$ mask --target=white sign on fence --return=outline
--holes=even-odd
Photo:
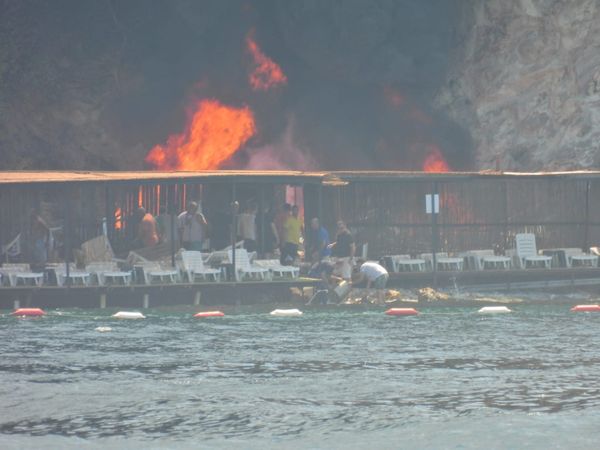
[[[429,214],[433,214],[431,213],[438,214],[439,212],[439,196],[440,195],[436,194],[432,196],[431,194],[427,194],[425,197],[426,209],[426,213]]]

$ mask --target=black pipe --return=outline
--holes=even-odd
[[[232,188],[232,195],[233,199],[231,204],[232,224],[231,235],[232,257],[232,269],[233,281],[237,281],[236,262],[236,251],[237,229],[237,212],[239,208],[239,204],[236,200],[236,183],[233,183]]]
[[[585,220],[584,237],[584,241],[582,250],[586,253],[590,251],[589,242],[589,227],[590,223],[589,219],[590,213],[589,209],[590,207],[590,203],[589,199],[591,186],[590,185],[590,181],[586,182],[585,206]]]

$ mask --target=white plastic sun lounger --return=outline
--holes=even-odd
[[[217,282],[220,281],[221,274],[220,270],[204,266],[203,256],[201,252],[197,251],[182,251],[181,256],[182,270],[187,276],[189,282],[192,283],[198,278],[205,280],[212,279]]]
[[[251,264],[247,251],[244,249],[236,249],[235,252],[236,268],[236,272],[235,276],[237,281],[240,281],[245,278],[265,280],[269,274],[269,269]],[[231,250],[228,250],[228,256],[230,261],[233,261],[233,255]]]
[[[32,272],[29,264],[3,264],[0,268],[0,272],[2,275],[7,277],[10,286],[16,286],[20,283],[26,285],[32,285],[39,286],[43,285],[44,275],[42,272]]]
[[[524,233],[515,235],[516,247],[516,254],[522,268],[541,266],[550,270],[551,266],[552,257],[538,254],[535,235],[530,233]]]

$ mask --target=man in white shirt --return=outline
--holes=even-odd
[[[181,213],[177,218],[179,233],[181,240],[181,246],[187,250],[202,251],[202,243],[207,225],[205,217],[198,210],[198,205],[195,201],[188,202],[187,210]]]
[[[390,275],[385,268],[376,262],[372,261],[367,261],[362,264],[358,272],[352,277],[353,285],[356,285],[362,282],[366,282],[366,288],[368,289],[372,288],[376,289],[378,303],[383,305],[384,301],[385,288]]]

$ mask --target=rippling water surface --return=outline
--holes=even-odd
[[[148,310],[146,321],[119,321],[111,319],[109,310],[52,312],[46,318],[22,320],[7,316],[0,317],[0,447],[5,448],[232,448],[598,448],[600,416],[600,314],[574,314],[565,306],[516,306],[512,315],[478,316],[475,308],[423,309],[421,316],[396,318],[383,315],[382,310],[310,310],[301,318],[272,318],[262,309],[236,309],[223,318],[204,320],[191,319],[191,311]],[[111,333],[94,331],[98,326],[111,326]]]

